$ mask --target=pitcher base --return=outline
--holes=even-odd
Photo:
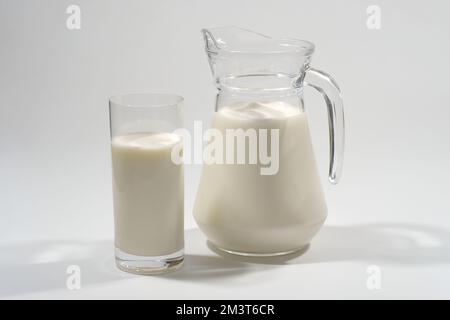
[[[295,249],[286,251],[276,252],[264,253],[260,253],[244,252],[231,250],[223,248],[215,244],[208,240],[207,243],[210,248],[214,251],[218,251],[218,253],[223,253],[237,256],[254,258],[277,257],[291,255],[299,255],[307,251],[309,247],[309,243],[305,245]]]

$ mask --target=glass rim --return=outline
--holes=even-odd
[[[206,39],[210,39],[214,46],[208,46],[208,40],[205,40],[207,44],[206,47],[206,52],[214,54],[226,53],[235,54],[249,54],[256,55],[279,54],[299,54],[306,57],[312,56],[316,47],[312,42],[307,40],[289,37],[285,37],[279,38],[270,36],[244,28],[232,26],[225,27],[203,28],[201,31]],[[247,48],[236,48],[231,45],[217,41],[211,33],[212,30],[219,30],[234,29],[240,32],[243,31],[257,36],[265,41],[260,48],[256,47],[251,49]]]
[[[113,95],[109,97],[109,105],[113,104],[118,105],[122,107],[137,108],[158,108],[173,107],[177,107],[184,102],[184,97],[180,95],[176,94],[168,93],[146,92],[138,92],[134,93],[128,93]],[[134,101],[134,102],[128,100],[133,99],[139,98],[143,100],[138,102]]]
[[[280,38],[279,41],[280,41],[279,46],[282,48],[274,49],[255,50],[241,49],[232,49],[224,47],[217,49],[206,49],[207,53],[220,54],[220,52],[234,54],[246,54],[257,55],[280,54],[298,54],[305,57],[309,57],[313,55],[315,49],[315,45],[311,42],[306,40],[293,38]]]

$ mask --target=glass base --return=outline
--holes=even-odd
[[[214,251],[236,256],[252,258],[261,258],[280,257],[294,255],[299,255],[305,252],[309,247],[309,243],[301,247],[292,250],[277,252],[264,253],[260,253],[244,252],[231,250],[220,247],[208,240],[207,245]]]
[[[142,275],[154,275],[161,274],[177,270],[182,266],[184,259],[184,248],[172,254],[161,256],[140,256],[129,254],[115,247],[116,265],[120,270],[130,273]]]

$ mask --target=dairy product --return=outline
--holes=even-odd
[[[112,156],[115,232],[116,247],[126,253],[141,256],[158,256],[170,254],[182,249],[184,244],[183,231],[183,207],[184,203],[183,188],[183,166],[174,164],[171,159],[171,148],[182,142],[177,135],[170,133],[135,133],[115,137],[112,141]]]
[[[261,175],[261,163],[253,164],[204,164],[194,208],[194,215],[197,222],[210,241],[217,246],[227,250],[244,253],[265,254],[273,254],[295,250],[307,245],[322,225],[326,216],[326,206],[323,193],[319,179],[312,147],[306,114],[297,107],[283,102],[247,102],[224,107],[215,113],[212,126],[225,134],[225,129],[279,129],[279,168],[277,173],[272,175]]]

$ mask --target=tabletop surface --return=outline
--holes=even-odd
[[[0,297],[8,299],[22,298],[43,299],[51,298],[64,299],[219,299],[306,299],[323,298],[327,299],[364,298],[372,299],[395,298],[450,298],[449,236],[441,229],[409,228],[403,227],[400,237],[398,227],[391,225],[342,227],[326,225],[303,254],[285,259],[270,259],[262,261],[250,261],[218,255],[209,248],[203,235],[198,229],[186,229],[186,254],[184,266],[176,272],[159,276],[140,276],[124,273],[115,268],[113,257],[113,241],[49,241],[3,246],[1,251],[2,264],[0,268]],[[80,269],[79,288],[73,285],[73,266]]]

